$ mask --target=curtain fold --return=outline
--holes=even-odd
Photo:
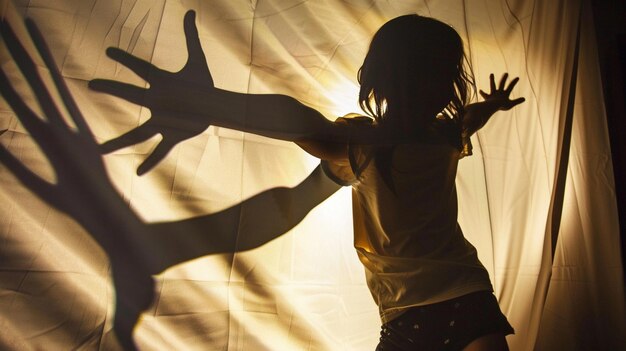
[[[6,350],[65,349],[116,350],[132,344],[143,350],[369,350],[377,345],[380,322],[352,244],[351,194],[348,188],[338,189],[319,171],[318,162],[292,144],[214,126],[175,146],[153,170],[139,177],[135,171],[165,136],[155,132],[138,142],[100,156],[91,147],[116,138],[150,120],[150,110],[88,89],[87,81],[96,78],[114,79],[146,88],[146,82],[105,55],[106,47],[119,47],[166,70],[179,71],[187,61],[183,16],[194,8],[200,38],[216,87],[240,92],[289,94],[331,118],[358,111],[356,75],[373,34],[387,20],[410,12],[431,16],[450,24],[462,35],[479,90],[488,89],[490,73],[521,77],[514,93],[527,101],[510,111],[500,112],[473,137],[474,155],[461,161],[457,178],[461,226],[487,268],[501,306],[517,333],[507,339],[512,350],[623,350],[626,327],[619,233],[611,158],[591,12],[589,1],[485,0],[474,1],[430,0],[383,1],[175,0],[69,0],[51,1],[0,0],[3,27],[9,25],[30,55],[45,87],[30,88],[35,78],[22,75],[23,61],[14,59],[7,36],[0,47],[0,65],[11,86],[22,98],[0,98],[0,188],[0,346]],[[68,138],[79,134],[83,143],[63,150],[36,130],[37,122],[18,112],[22,100],[45,123],[68,122]],[[66,94],[53,79],[23,23],[28,17],[38,26],[67,88]],[[79,113],[88,124],[93,137],[76,127]],[[186,128],[175,120],[161,127],[174,131]],[[51,188],[42,185],[33,175],[53,184]],[[72,110],[70,100],[75,101],[80,113]]]

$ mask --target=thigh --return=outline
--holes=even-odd
[[[508,345],[505,338],[505,334],[491,334],[480,337],[469,344],[462,351],[509,351]]]
[[[435,304],[410,308],[404,314],[382,326],[380,342],[377,348],[378,351],[397,350],[461,350],[468,346],[472,346],[472,342],[479,341],[478,347],[486,342],[497,341],[490,335],[499,335],[500,339],[504,340],[504,336],[513,333],[513,329],[499,309],[497,301],[491,292],[477,292],[439,303]],[[485,336],[487,340],[479,340]]]

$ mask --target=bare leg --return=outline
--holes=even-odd
[[[481,337],[473,341],[464,348],[463,351],[508,351],[509,349],[504,335],[500,334],[489,334]]]

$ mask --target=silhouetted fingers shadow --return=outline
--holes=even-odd
[[[1,26],[1,32],[4,43],[31,89],[41,109],[43,117],[34,112],[14,89],[4,71],[0,69],[0,92],[47,159],[56,176],[55,183],[49,182],[28,168],[5,147],[0,147],[0,162],[20,180],[22,184],[48,203],[76,220],[98,243],[106,252],[110,259],[118,304],[114,330],[120,337],[120,344],[126,349],[136,349],[132,339],[132,329],[139,313],[151,304],[153,297],[153,281],[145,266],[149,259],[148,255],[137,255],[140,244],[131,235],[148,229],[118,194],[109,179],[93,135],[72,97],[36,25],[27,19],[26,26],[38,52],[47,67],[64,106],[76,128],[76,130],[67,124],[38,71],[32,58],[18,39],[8,22],[3,20]]]
[[[139,317],[153,302],[155,296],[153,274],[157,274],[174,265],[211,254],[250,250],[280,236],[295,226],[315,207],[340,188],[324,175],[319,166],[307,178],[294,188],[281,187],[267,190],[223,211],[182,221],[147,225],[134,213],[112,184],[102,161],[101,150],[59,72],[40,33],[32,22],[27,22],[28,31],[53,80],[56,89],[76,128],[68,126],[34,66],[32,58],[24,48],[7,22],[3,21],[1,25],[2,38],[40,105],[44,116],[38,116],[14,89],[4,71],[0,69],[0,91],[22,124],[42,151],[56,175],[56,183],[50,183],[29,169],[5,147],[0,146],[0,162],[27,188],[51,205],[76,220],[96,241],[108,255],[116,298],[113,329],[123,349],[134,350],[133,331]],[[165,155],[180,139],[168,138],[175,141],[157,149],[153,155]],[[148,169],[157,162],[148,164]]]
[[[103,79],[95,79],[89,82],[89,87],[94,90],[110,94],[136,104],[148,107],[151,112],[151,116],[147,122],[117,137],[102,144],[102,152],[107,153],[142,142],[157,134],[161,134],[163,138],[151,154],[138,168],[137,174],[142,175],[148,172],[167,156],[174,146],[185,140],[199,135],[209,127],[212,122],[205,116],[194,114],[184,114],[171,108],[178,108],[181,103],[175,102],[167,103],[168,99],[174,99],[183,94],[180,85],[192,85],[195,90],[208,93],[214,86],[212,77],[207,64],[205,56],[200,43],[198,31],[195,22],[195,11],[188,11],[185,16],[184,23],[184,28],[187,47],[188,60],[181,70],[177,72],[169,72],[161,69],[144,60],[117,48],[107,48],[107,55],[112,59],[127,67],[150,84],[149,89],[111,80]]]

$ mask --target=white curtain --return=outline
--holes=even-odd
[[[626,321],[614,182],[590,4],[585,0],[429,0],[378,1],[288,0],[1,0],[0,13],[32,56],[43,78],[48,72],[25,30],[23,18],[31,18],[40,29],[69,90],[99,143],[112,139],[149,120],[150,111],[117,98],[88,90],[87,81],[99,77],[145,86],[145,81],[105,56],[106,47],[120,47],[164,69],[178,71],[187,59],[183,28],[184,13],[194,8],[201,41],[217,87],[240,92],[287,94],[333,118],[358,110],[356,74],[374,32],[388,19],[411,12],[433,17],[452,25],[464,39],[478,88],[488,89],[490,72],[521,77],[514,94],[527,101],[509,112],[499,112],[473,139],[474,155],[461,161],[458,178],[461,226],[488,269],[501,306],[517,333],[507,338],[512,350],[625,350]],[[141,350],[374,350],[381,324],[352,245],[350,189],[329,190],[311,203],[296,197],[286,204],[272,194],[257,207],[252,200],[278,187],[302,189],[319,162],[289,143],[211,126],[199,135],[178,144],[151,172],[137,177],[135,168],[154,150],[160,135],[102,156],[113,189],[105,195],[127,206],[103,217],[122,222],[116,235],[134,243],[121,254],[160,262],[153,267],[154,286],[147,285],[155,297],[137,321],[131,337]],[[4,158],[0,171],[0,348],[9,350],[70,349],[121,349],[113,328],[117,305],[128,291],[114,285],[111,247],[81,223],[41,198]],[[18,118],[5,98],[0,103],[0,143],[17,160],[50,183],[62,183],[36,139]],[[39,116],[45,116],[3,40],[0,62],[14,89]],[[254,242],[256,219],[282,223],[294,207],[304,208],[305,218]],[[171,231],[167,240],[157,243],[141,230],[160,226]],[[91,182],[73,178],[68,186],[76,191],[55,194],[70,200]],[[192,218],[215,220],[220,226],[181,224]],[[81,207],[106,212],[108,207],[78,198]],[[216,220],[236,208],[235,221]],[[233,239],[233,246],[222,245],[224,236]],[[44,78],[47,87],[54,92],[53,80]],[[53,92],[54,99],[60,107],[64,99]],[[141,220],[126,227],[127,217]],[[132,263],[121,268],[133,271]]]

